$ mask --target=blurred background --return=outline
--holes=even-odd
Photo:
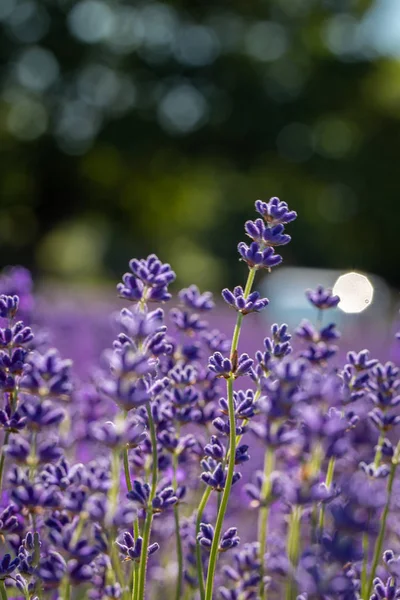
[[[286,265],[374,273],[395,288],[400,285],[398,262],[400,111],[400,0],[180,0],[165,2],[122,0],[0,0],[0,251],[2,266],[19,263],[31,269],[38,280],[53,280],[83,285],[119,279],[131,257],[154,252],[174,266],[182,286],[192,282],[214,291],[243,282],[244,273],[237,259],[236,243],[243,238],[243,222],[254,217],[253,200],[278,196],[299,213],[299,219],[289,227],[293,242],[282,250]]]

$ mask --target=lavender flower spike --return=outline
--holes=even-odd
[[[17,295],[9,296],[2,294],[0,297],[0,317],[8,319],[13,319],[18,310],[19,304],[19,298]]]
[[[233,292],[226,288],[222,290],[222,295],[225,301],[238,312],[242,313],[244,315],[254,312],[259,312],[265,308],[269,304],[269,300],[266,298],[260,298],[260,294],[256,291],[251,293],[248,297],[244,297],[244,292],[242,286],[238,286],[234,288]]]
[[[240,242],[238,245],[238,251],[242,258],[248,265],[249,267],[259,269],[270,269],[276,266],[282,262],[282,256],[275,254],[275,253],[272,247],[263,248],[256,242],[252,242],[249,247],[245,242]]]
[[[220,352],[215,352],[209,359],[209,363],[208,368],[219,376],[227,379],[233,376],[236,378],[242,375],[249,374],[251,368],[253,364],[253,360],[248,355],[244,353],[232,361],[228,358],[224,358]]]
[[[286,202],[281,201],[276,197],[272,197],[268,203],[258,199],[255,204],[256,211],[262,216],[267,223],[272,224],[279,224],[277,223],[285,224],[294,221],[297,217],[297,213],[294,211],[290,211]]]
[[[323,309],[335,308],[339,304],[340,300],[339,296],[334,295],[331,289],[327,289],[320,285],[315,291],[311,290],[306,290],[306,295],[310,303],[320,310]]]

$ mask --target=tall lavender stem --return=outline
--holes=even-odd
[[[229,436],[229,451],[230,457],[224,490],[216,521],[214,537],[210,553],[206,585],[205,600],[212,600],[213,586],[218,553],[218,548],[224,519],[229,499],[234,471],[234,460],[236,448],[236,424],[233,391],[233,385],[234,377],[232,376],[227,379],[227,393],[230,431]],[[230,357],[233,362],[237,354],[237,350],[241,331],[241,327],[243,319],[243,314],[238,312],[237,319],[232,341]],[[256,268],[250,268],[243,297],[247,298],[251,291],[255,276]]]
[[[158,457],[156,432],[151,409],[150,403],[146,402],[146,407],[149,424],[150,435],[152,448],[152,478],[149,502],[147,509],[143,532],[143,541],[140,560],[139,579],[138,600],[144,600],[146,578],[147,566],[147,559],[150,536],[153,517],[152,501],[154,498],[156,493],[158,476]]]

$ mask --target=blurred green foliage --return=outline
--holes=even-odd
[[[373,46],[376,7],[372,1],[341,0],[239,0],[140,2],[117,0],[2,0],[0,8],[0,143],[1,147],[0,208],[0,250],[3,264],[21,263],[42,274],[90,281],[123,273],[129,258],[154,251],[177,270],[182,285],[192,281],[211,288],[238,283],[236,244],[243,236],[243,221],[253,216],[253,200],[277,195],[299,212],[299,219],[290,230],[294,241],[283,253],[290,264],[370,270],[400,285],[397,260],[398,194],[398,151],[400,136],[400,60],[389,53],[381,53]]]

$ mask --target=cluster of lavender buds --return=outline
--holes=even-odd
[[[363,348],[348,352],[344,364],[339,362],[340,332],[327,318],[340,299],[323,286],[305,294],[316,311],[315,322],[302,321],[292,333],[286,324],[272,324],[255,356],[247,351],[242,333],[244,318],[267,309],[269,301],[252,288],[259,270],[269,272],[283,261],[276,249],[291,242],[284,228],[298,217],[285,203],[276,198],[256,202],[257,219],[244,223],[249,243],[239,242],[238,253],[248,272],[244,284],[222,291],[222,298],[237,319],[230,339],[209,324],[207,314],[216,309],[212,295],[192,285],[174,295],[170,289],[176,278],[174,271],[154,255],[132,261],[116,290],[124,305],[115,319],[117,337],[85,377],[51,345],[35,309],[29,272],[17,267],[0,275],[0,424],[2,441],[0,451],[0,600],[19,598],[25,600],[391,600],[400,597],[399,461],[400,368],[392,362],[381,363]]]

